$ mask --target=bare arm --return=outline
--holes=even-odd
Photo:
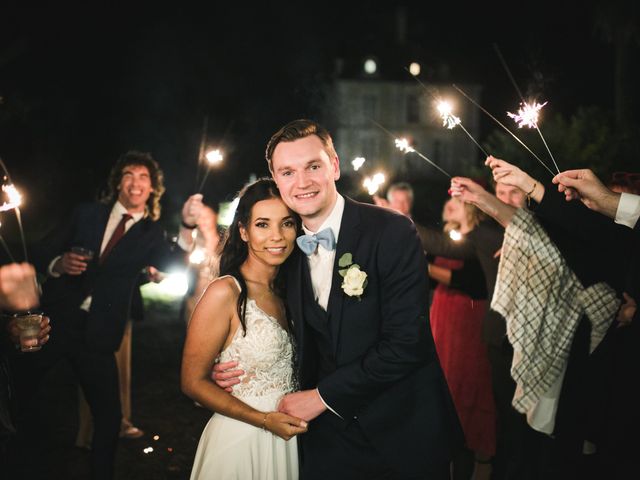
[[[428,266],[428,275],[439,283],[444,285],[449,286],[451,282],[452,272],[451,270],[431,263]]]
[[[262,412],[254,409],[216,385],[211,379],[211,367],[225,344],[238,327],[239,321],[236,316],[235,309],[238,295],[230,279],[215,281],[209,286],[196,306],[188,328],[183,355],[181,382],[183,392],[201,404],[214,411],[257,427],[265,428],[283,438],[288,439],[295,435],[306,431],[306,423],[301,420],[282,413],[274,412]]]
[[[509,224],[516,210],[516,208],[502,202],[479,185],[470,179],[462,177],[454,177],[451,184],[452,196],[460,198],[467,203],[473,204],[500,223],[504,228]]]

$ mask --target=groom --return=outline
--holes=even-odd
[[[312,422],[307,433],[301,437],[303,479],[347,478],[447,478],[451,450],[461,438],[457,418],[439,365],[429,327],[426,264],[416,229],[410,220],[389,210],[355,202],[338,194],[335,182],[340,177],[339,162],[329,133],[317,123],[307,120],[296,120],[286,125],[273,135],[266,149],[267,162],[285,203],[301,217],[306,235],[298,239],[299,247],[287,263],[287,301],[297,340],[297,371],[301,390],[284,396],[278,410]]]

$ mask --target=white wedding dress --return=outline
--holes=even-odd
[[[270,432],[243,422],[215,413],[206,425],[199,442],[191,475],[191,480],[235,479],[239,480],[256,479],[265,480],[298,479],[298,465],[297,439],[284,440]],[[253,299],[247,299],[245,316],[246,324],[246,337],[241,327],[236,331],[230,344],[220,353],[219,362],[240,361],[239,368],[245,371],[240,383],[233,387],[233,395],[255,409],[265,412],[275,411],[281,397],[295,389],[293,374],[293,346],[289,334],[278,324],[277,320],[261,310]]]

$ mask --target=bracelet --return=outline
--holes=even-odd
[[[187,224],[183,219],[181,222],[182,227],[183,227],[186,229],[192,230],[196,228],[197,228],[197,224],[191,225]]]
[[[262,429],[267,432],[266,423],[269,413],[265,413],[263,419],[262,425]]]
[[[537,182],[535,180],[533,186],[531,189],[527,194],[526,192],[527,202],[527,206],[530,206],[531,195],[535,190],[537,186]]]

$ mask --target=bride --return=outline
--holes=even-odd
[[[227,233],[220,260],[220,277],[209,285],[196,307],[189,324],[184,350],[181,377],[182,390],[195,401],[215,412],[203,431],[195,457],[191,479],[296,479],[298,475],[297,441],[291,438],[308,430],[306,421],[276,411],[280,398],[295,388],[293,376],[293,350],[282,295],[283,290],[278,273],[280,266],[292,252],[297,231],[297,219],[282,201],[275,184],[271,179],[261,179],[242,189],[233,222]],[[231,394],[217,386],[210,378],[212,363],[240,360],[239,368],[245,372]]]

